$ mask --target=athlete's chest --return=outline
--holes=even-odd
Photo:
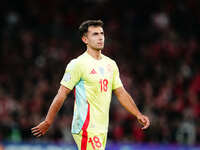
[[[113,78],[113,74],[112,65],[109,63],[96,63],[90,62],[92,63],[86,64],[84,65],[88,65],[83,68],[85,68],[83,73],[82,78],[85,82],[87,84],[96,85],[101,84],[105,84],[112,83]]]

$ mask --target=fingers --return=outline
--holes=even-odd
[[[38,137],[42,136],[42,132],[37,132],[33,133],[34,136]]]
[[[33,135],[37,137],[39,137],[45,134],[47,131],[49,127],[49,125],[44,121],[42,122],[38,125],[37,126],[32,128],[31,130]]]
[[[32,128],[31,131],[32,129],[32,134],[37,137],[39,137],[43,135],[42,131],[41,130],[41,129],[36,126],[37,127]]]
[[[37,135],[34,135],[38,138],[44,134],[41,133]]]
[[[144,123],[145,121],[143,128],[142,126],[142,130],[146,129],[150,126],[150,122],[148,118],[147,118],[145,115],[143,119],[145,120]]]
[[[35,132],[39,130],[40,130],[37,126],[31,129],[33,131],[31,132]]]
[[[145,124],[146,122],[146,121],[145,117],[142,117],[141,120],[142,124]]]

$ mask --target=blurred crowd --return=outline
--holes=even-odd
[[[135,0],[128,2],[120,2],[109,0],[75,0],[71,1],[61,0],[56,1],[50,0],[31,0],[13,1],[9,0],[3,2],[1,6],[0,29],[0,125],[0,141],[33,141],[73,142],[70,131],[73,112],[74,96],[70,94],[57,116],[52,126],[44,137],[37,139],[32,136],[30,129],[44,119],[50,105],[60,85],[60,81],[64,73],[66,66],[70,60],[78,56],[84,52],[85,48],[80,39],[78,31],[79,24],[84,20],[93,19],[100,19],[104,21],[104,27],[106,39],[105,48],[102,52],[116,61],[118,64],[124,86],[134,99],[140,110],[151,118],[151,126],[147,131],[142,131],[140,125],[135,118],[128,113],[118,102],[113,94],[110,110],[110,123],[109,127],[108,140],[112,141],[129,142],[167,143],[178,144],[200,144],[200,47],[199,43],[200,33],[200,1],[196,0],[179,0],[175,1],[163,0]]]

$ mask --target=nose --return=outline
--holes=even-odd
[[[103,41],[104,37],[104,35],[100,35],[99,38],[100,41]]]

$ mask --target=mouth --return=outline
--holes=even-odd
[[[96,43],[99,45],[103,45],[103,43]]]

